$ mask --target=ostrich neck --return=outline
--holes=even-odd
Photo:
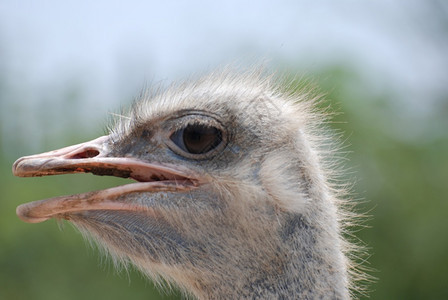
[[[318,223],[314,224],[307,218],[299,214],[289,214],[284,220],[282,228],[281,239],[283,243],[275,253],[275,257],[266,257],[259,261],[259,269],[253,267],[249,270],[246,266],[246,277],[241,277],[241,272],[235,272],[238,276],[232,277],[201,287],[200,299],[341,299],[349,299],[348,284],[345,259],[340,248],[341,244],[338,233],[331,231],[332,224],[319,229]]]

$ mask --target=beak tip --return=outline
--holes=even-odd
[[[23,221],[27,223],[39,223],[47,220],[50,218],[42,217],[34,217],[30,216],[30,212],[29,205],[25,204],[21,204],[23,205],[19,205],[16,209],[16,213],[19,218]]]
[[[13,163],[12,168],[12,172],[14,176],[21,176],[21,170],[20,165],[23,160],[23,157],[18,159]]]
[[[23,177],[27,177],[27,175],[31,166],[31,169],[34,169],[31,163],[33,161],[27,161],[26,157],[22,157],[17,160],[14,163],[12,167],[12,172],[14,176]]]

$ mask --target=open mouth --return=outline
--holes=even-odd
[[[75,173],[91,173],[97,175],[113,176],[133,179],[138,182],[107,189],[80,194],[56,197],[24,204],[17,207],[16,213],[23,221],[31,223],[38,223],[54,217],[64,218],[68,219],[71,213],[93,210],[115,210],[148,211],[148,207],[128,201],[122,196],[134,193],[179,192],[191,190],[199,185],[198,177],[189,170],[173,165],[161,164],[154,162],[149,163],[130,157],[109,157],[109,136],[103,136],[92,141],[40,154],[20,158],[13,165],[13,174],[22,177],[31,177]]]

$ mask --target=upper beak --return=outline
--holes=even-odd
[[[114,157],[110,156],[110,136],[103,136],[88,142],[79,144],[40,154],[22,157],[13,164],[12,171],[15,176],[24,177],[31,177],[72,173],[92,173],[96,175],[104,175],[134,179],[138,181],[151,181],[167,179],[175,179],[179,176],[184,178],[186,176],[185,171],[178,171],[179,167],[174,168],[154,162],[148,163],[134,158],[124,157]]]
[[[130,184],[99,191],[70,196],[62,196],[20,205],[17,209],[18,217],[27,222],[40,222],[58,215],[65,215],[69,213],[90,210],[118,210],[116,209],[137,210],[135,204],[131,205],[122,199],[122,195],[131,193],[146,192],[175,191],[184,191],[196,187],[198,182],[197,176],[187,169],[172,165],[144,161],[130,157],[122,157],[112,156],[110,150],[113,145],[109,136],[103,136],[91,141],[40,154],[20,158],[13,165],[12,170],[14,175],[22,177],[41,176],[74,173],[92,173],[96,175],[105,175],[135,179],[138,183]]]

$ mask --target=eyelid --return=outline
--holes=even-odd
[[[168,119],[164,127],[164,129],[168,132],[168,136],[171,136],[175,132],[184,128],[189,125],[197,124],[202,125],[202,124],[215,127],[222,131],[225,126],[217,119],[211,116],[198,113],[193,114],[185,115],[176,118]]]

